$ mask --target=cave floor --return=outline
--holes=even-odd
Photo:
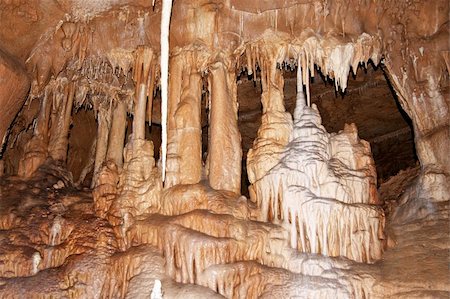
[[[155,279],[161,279],[165,298],[179,298],[220,297],[217,293],[234,298],[277,297],[316,298],[322,297],[361,298],[448,298],[450,293],[449,251],[450,247],[449,220],[449,202],[433,203],[420,206],[402,199],[417,175],[417,170],[411,169],[401,173],[384,184],[379,191],[386,201],[388,248],[381,260],[372,265],[360,264],[341,258],[330,258],[314,255],[291,253],[282,257],[284,267],[276,268],[277,262],[258,257],[242,259],[232,254],[240,251],[230,245],[247,246],[245,250],[274,243],[276,228],[272,225],[239,219],[229,215],[217,215],[204,210],[193,210],[179,216],[148,215],[138,220],[128,233],[128,249],[123,251],[114,231],[108,222],[94,215],[93,202],[90,191],[65,187],[57,177],[42,176],[26,181],[13,177],[1,178],[0,183],[0,298],[119,298],[149,298]],[[250,236],[232,236],[243,232],[242,227],[248,227],[259,237],[265,234],[270,237],[256,240]],[[186,265],[190,260],[182,257],[188,254],[186,248],[193,248],[194,265]],[[209,253],[224,261],[217,264],[204,257]],[[202,217],[203,224],[195,225],[190,222]],[[202,242],[211,247],[207,250],[201,246]],[[211,244],[218,244],[220,248],[212,249]],[[184,242],[190,246],[175,245],[170,242],[177,244]],[[217,227],[204,227],[206,222]],[[206,271],[198,274],[199,266]]]

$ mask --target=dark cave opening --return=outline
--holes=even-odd
[[[350,73],[348,80],[348,86],[345,92],[336,91],[334,80],[324,77],[317,69],[315,77],[310,78],[311,100],[312,104],[316,104],[321,114],[323,125],[329,133],[336,133],[343,129],[345,123],[356,123],[359,137],[369,142],[377,171],[378,185],[395,175],[401,170],[413,167],[418,163],[414,142],[412,121],[400,106],[396,93],[387,79],[381,66],[375,67],[371,62],[366,67],[360,66],[356,75]],[[238,78],[239,126],[242,139],[243,157],[242,170],[242,194],[247,195],[249,183],[246,170],[246,159],[247,151],[251,148],[261,122],[262,109],[261,102],[261,82],[258,71],[255,79],[244,71]],[[286,110],[292,114],[295,108],[296,90],[296,70],[284,70],[284,98]]]

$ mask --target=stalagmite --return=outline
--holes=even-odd
[[[200,182],[202,173],[202,151],[201,136],[202,132],[201,127],[201,92],[202,82],[200,74],[194,70],[185,71],[183,82],[183,90],[181,96],[181,100],[177,108],[175,116],[179,146],[178,156],[180,160],[179,184],[194,184]]]
[[[289,113],[285,112],[284,101],[284,82],[281,70],[277,68],[278,57],[282,57],[286,49],[287,45],[280,41],[275,45],[267,43],[263,39],[256,50],[260,54],[253,53],[252,56],[257,56],[259,60],[258,63],[261,69],[261,79],[263,92],[261,96],[261,100],[263,107],[263,113],[260,126],[257,137],[248,153],[247,162],[248,177],[251,184],[259,180],[274,166],[278,163],[281,154],[289,140],[292,127],[292,117]],[[252,186],[250,186],[250,197],[255,200]]]
[[[237,124],[237,92],[236,81],[234,71],[230,66],[226,66],[224,62],[218,61],[210,68],[210,91],[211,95],[209,143],[208,150],[208,161],[209,165],[208,172],[208,176],[211,187],[217,190],[227,190],[240,194],[242,149],[241,148],[241,139]]]
[[[296,84],[297,89],[296,100],[296,107],[294,113],[294,118],[299,118],[299,113],[301,113],[306,103],[305,102],[303,90],[303,79],[302,70],[301,59],[299,56],[297,65]]]
[[[112,203],[117,197],[119,190],[118,186],[120,177],[120,167],[112,160],[107,160],[103,165],[101,170],[95,178],[95,188],[92,193],[94,201],[94,209],[97,216],[104,218],[106,217]]]
[[[162,0],[163,6],[161,20],[161,88],[161,96],[162,100],[161,107],[162,133],[162,147],[161,151],[162,159],[162,180],[165,181],[165,177],[167,152],[167,121],[168,91],[169,51],[169,40],[170,22],[172,6],[172,0]]]
[[[78,180],[75,184],[76,186],[80,186],[84,181],[85,180],[87,175],[93,170],[95,162],[96,142],[96,140],[94,139],[91,144],[89,151],[89,158],[88,160],[82,169]]]
[[[170,92],[168,95],[168,112],[167,135],[167,145],[166,162],[164,186],[169,188],[179,183],[180,171],[178,149],[180,145],[178,138],[176,118],[175,117],[178,105],[181,98],[182,88],[181,84],[183,76],[183,55],[173,55],[170,59],[170,68],[171,72],[169,78]]]
[[[297,90],[297,106],[295,111],[294,128],[291,137],[292,141],[288,145],[279,163],[254,185],[256,202],[260,208],[259,220],[280,223],[290,231],[290,245],[304,252],[318,253],[331,256],[345,256],[359,262],[373,262],[381,257],[384,247],[384,214],[380,207],[373,205],[379,203],[375,187],[376,175],[368,144],[359,140],[355,126],[349,126],[340,134],[329,136],[321,124],[321,119],[316,107],[305,106],[303,90]]]
[[[151,295],[151,299],[163,299],[162,292],[162,285],[160,280],[155,280]]]

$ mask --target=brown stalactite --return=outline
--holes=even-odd
[[[41,99],[40,108],[31,140],[26,145],[24,151],[24,155],[19,162],[18,175],[26,178],[31,177],[36,170],[44,163],[48,155],[49,131],[49,124],[51,111],[52,107],[51,96],[53,96],[51,87],[49,85],[46,89]]]

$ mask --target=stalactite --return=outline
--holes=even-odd
[[[166,165],[167,153],[167,123],[168,89],[168,84],[169,52],[169,34],[170,22],[172,6],[172,0],[163,0],[163,4],[161,22],[161,90],[161,112],[162,134],[162,148],[161,152],[162,160],[162,177],[163,183],[165,180]]]
[[[306,76],[307,80],[306,83],[306,94],[307,106],[311,106],[311,102],[310,87],[310,75],[309,66],[307,66],[306,71]]]
[[[154,53],[152,49],[148,47],[144,47],[140,46],[135,52],[135,61],[133,71],[133,79],[135,83],[136,89],[135,94],[139,96],[140,90],[140,86],[141,84],[146,86],[145,92],[145,96],[152,99],[153,88],[150,84],[150,82],[154,82],[156,73],[155,57]]]
[[[153,68],[152,66],[151,71],[147,84],[147,97],[148,101],[147,102],[147,106],[146,117],[149,124],[151,127],[152,121],[153,103],[154,97],[154,93],[156,81],[157,72],[157,68],[155,63],[153,63]]]

